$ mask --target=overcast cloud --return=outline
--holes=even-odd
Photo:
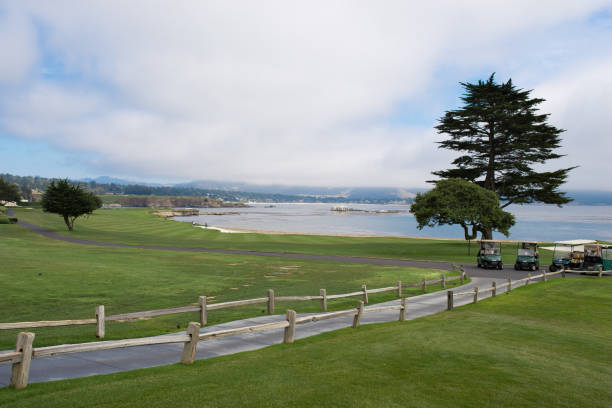
[[[57,1],[4,1],[0,7],[0,138],[51,146],[73,158],[87,175],[109,175],[146,179],[208,179],[271,183],[320,185],[423,186],[433,170],[447,167],[452,154],[436,149],[435,119],[458,104],[460,89],[456,82],[483,79],[495,70],[500,81],[511,77],[520,88],[534,89],[534,96],[546,98],[543,110],[552,114],[551,122],[567,130],[563,137],[565,158],[549,167],[581,165],[571,176],[568,188],[611,188],[592,177],[595,172],[610,174],[612,77],[612,1],[516,1],[499,3],[488,1],[432,1],[422,4],[406,1],[256,1]],[[44,174],[51,176],[75,176],[70,174]]]

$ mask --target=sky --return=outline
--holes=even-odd
[[[611,190],[612,114],[612,1],[395,1],[263,1],[60,0],[48,1],[8,0],[0,2],[0,173],[77,178],[104,175],[144,181],[178,182],[201,179],[291,185],[425,187],[433,171],[447,168],[455,153],[438,149],[436,143],[444,138],[433,129],[444,111],[460,107],[461,82],[475,82],[495,72],[498,82],[511,78],[517,87],[532,90],[532,96],[546,99],[540,110],[550,114],[550,123],[566,130],[560,151],[565,157],[545,164],[546,170],[579,165],[570,175],[566,188]]]

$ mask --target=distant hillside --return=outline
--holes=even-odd
[[[236,182],[224,182],[203,180],[166,186],[158,184],[135,183],[127,180],[103,176],[92,179],[74,181],[98,195],[169,196],[196,197],[203,197],[230,202],[310,202],[341,203],[345,202],[382,204],[396,202],[407,203],[411,202],[416,193],[426,191],[426,189],[407,189],[387,187],[323,187],[301,186],[264,185]],[[570,190],[567,195],[574,199],[571,205],[612,205],[612,191]],[[44,191],[53,179],[36,176],[29,176],[25,177],[8,174],[0,174],[5,180],[19,185],[23,196],[29,199],[31,190],[36,189]],[[110,181],[105,183],[100,181]]]
[[[133,185],[156,186],[162,186],[165,184],[156,183],[140,182],[138,181],[128,180],[106,176],[101,176],[94,178],[84,178],[79,180],[87,183],[91,182],[95,182],[98,184],[106,184],[127,185]]]
[[[341,188],[282,186],[262,186],[244,183],[196,182],[179,184],[171,186],[136,184],[130,184],[125,180],[106,177],[99,177],[95,179],[79,180],[72,180],[87,190],[99,195],[164,196],[204,197],[227,202],[313,202],[336,203],[346,202],[382,204],[392,202],[410,202],[414,194],[405,190],[394,188]],[[54,179],[50,178],[1,174],[3,178],[20,186],[22,194],[25,198],[31,199],[31,189],[45,190]],[[95,180],[112,180],[118,182],[102,183]],[[256,191],[246,190],[251,188]]]
[[[276,185],[262,185],[238,182],[223,182],[207,180],[200,180],[187,183],[176,184],[175,187],[188,187],[229,191],[247,191],[257,193],[276,194],[300,197],[312,199],[313,198],[322,201],[339,202],[343,201],[358,202],[377,202],[410,201],[415,196],[414,189],[406,189],[391,187],[328,187],[306,186]],[[419,189],[416,191],[424,191],[424,189]]]
[[[114,204],[118,204],[123,207],[137,207],[160,208],[171,208],[176,207],[183,208],[187,207],[200,208],[242,207],[247,206],[243,203],[231,202],[226,202],[206,197],[194,197],[154,196],[114,196],[104,196],[103,201],[105,206]]]

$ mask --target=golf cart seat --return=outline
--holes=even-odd
[[[579,264],[583,263],[584,259],[584,253],[579,251],[575,251],[573,252],[572,253],[570,263],[573,264]]]

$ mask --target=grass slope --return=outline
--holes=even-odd
[[[309,407],[314,406],[353,407],[524,407],[608,407],[612,405],[612,353],[612,279],[583,278],[579,279],[557,279],[520,288],[506,295],[413,321],[361,326],[358,330],[346,329],[301,340],[291,345],[279,345],[256,351],[199,361],[192,366],[176,365],[80,379],[31,385],[25,390],[0,389],[0,405],[8,407],[163,407],[170,406],[193,407]]]
[[[406,282],[417,282],[424,276],[428,279],[439,278],[440,271],[403,268],[232,255],[112,248],[78,245],[48,239],[16,225],[0,225],[0,281],[3,285],[0,300],[0,322],[54,320],[93,318],[96,304],[105,304],[107,315],[197,304],[198,296],[203,295],[209,296],[209,303],[263,297],[269,288],[274,289],[277,296],[302,295],[319,295],[319,288],[326,288],[328,294],[352,292],[360,289],[364,282],[371,288],[391,286],[399,280]],[[185,328],[188,322],[198,320],[198,313],[193,312],[124,323],[108,322],[106,329],[106,339],[113,339],[146,336],[178,331]],[[96,340],[93,325],[30,329],[36,333],[35,345],[39,346]],[[209,312],[209,324],[264,314],[265,305],[253,305],[236,308]],[[300,312],[319,311],[319,302],[277,302],[276,313],[283,313],[286,308],[292,308]],[[1,330],[0,335],[0,350],[13,348],[18,330]],[[356,298],[328,301],[330,310],[354,307]],[[370,295],[371,303],[395,299],[394,293]],[[136,214],[146,219],[158,220],[140,212]],[[417,294],[419,289],[413,288],[406,293]],[[160,220],[160,224],[179,224]]]
[[[472,244],[471,255],[468,255],[467,243],[461,240],[443,240],[375,237],[371,238],[303,235],[227,234],[212,230],[193,228],[190,224],[163,219],[143,209],[106,209],[98,210],[89,218],[77,220],[74,232],[68,234],[61,218],[57,215],[44,213],[40,210],[19,209],[18,218],[71,236],[94,240],[127,244],[161,245],[190,247],[241,249],[259,251],[275,251],[295,253],[321,254],[429,260],[437,260],[475,264],[476,244]],[[509,266],[513,265],[516,258],[516,244],[505,244],[503,262]],[[552,255],[551,251],[541,251],[541,265],[550,265]]]

